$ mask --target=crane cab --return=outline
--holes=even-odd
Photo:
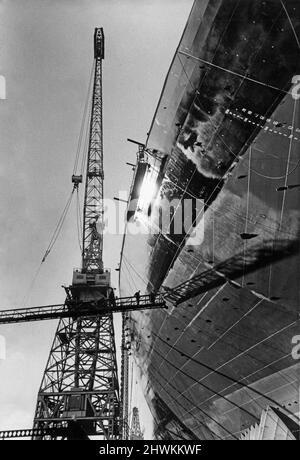
[[[83,270],[79,268],[75,268],[73,272],[73,278],[72,285],[75,286],[85,285],[94,286],[98,286],[109,287],[110,285],[111,272],[106,268],[102,273],[96,272],[83,272]]]
[[[81,420],[85,432],[89,434],[95,434],[95,426],[93,420],[84,420],[88,417],[94,417],[94,412],[89,396],[85,393],[84,388],[76,387],[71,388],[72,393],[65,395],[64,402],[64,409],[62,414],[62,418],[67,419],[77,420]]]
[[[70,394],[66,395],[64,407],[63,417],[67,418],[71,418],[73,419],[79,417],[85,417],[86,415],[86,395],[82,393],[82,389],[80,388],[72,388],[72,394]]]
[[[112,290],[111,285],[111,274],[109,270],[102,270],[100,273],[99,270],[91,271],[87,271],[80,269],[74,269],[73,274],[73,280],[71,288],[73,298],[85,302],[96,302],[102,299],[108,298]]]

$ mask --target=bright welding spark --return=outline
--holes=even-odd
[[[140,212],[144,214],[148,212],[148,209],[156,193],[157,188],[156,183],[156,178],[152,176],[154,175],[148,173],[143,182],[140,190],[140,194],[137,208],[138,212]]]

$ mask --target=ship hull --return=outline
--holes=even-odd
[[[298,45],[300,9],[296,2],[286,1],[286,11],[278,1],[246,1],[195,2],[183,36],[169,72],[147,141],[147,148],[157,153],[154,166],[163,159],[163,178],[147,224],[148,233],[140,231],[143,225],[134,219],[135,235],[128,228],[123,243],[120,276],[120,295],[128,295],[135,291],[168,293],[187,280],[201,279],[190,298],[177,304],[170,302],[168,309],[131,313],[131,323],[134,353],[142,375],[145,394],[154,416],[156,437],[196,439],[238,439],[245,430],[258,422],[263,411],[269,406],[279,409],[294,419],[300,411],[299,406],[300,364],[292,353],[294,336],[299,335],[299,236],[300,222],[299,201],[300,103],[292,92],[292,77],[300,74]],[[204,204],[195,217],[194,208],[183,217],[191,222],[190,228],[176,235],[169,224],[164,227],[160,222],[158,208],[164,213],[174,197],[180,203],[187,199],[198,200]],[[172,220],[180,212],[176,208]]]

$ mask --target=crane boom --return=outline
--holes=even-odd
[[[104,34],[102,28],[96,28],[94,34],[94,78],[92,104],[90,123],[89,141],[85,187],[83,218],[83,233],[82,268],[85,272],[96,270],[103,271],[103,184],[104,177],[103,164],[103,132],[102,109],[102,61],[104,58]]]

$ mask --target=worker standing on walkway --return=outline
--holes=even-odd
[[[154,292],[152,291],[151,290],[150,295],[149,293],[151,303],[154,304],[155,302],[155,297],[156,297]]]
[[[141,290],[137,291],[134,295],[136,299],[137,305],[138,306],[139,306],[140,298],[140,291]]]

